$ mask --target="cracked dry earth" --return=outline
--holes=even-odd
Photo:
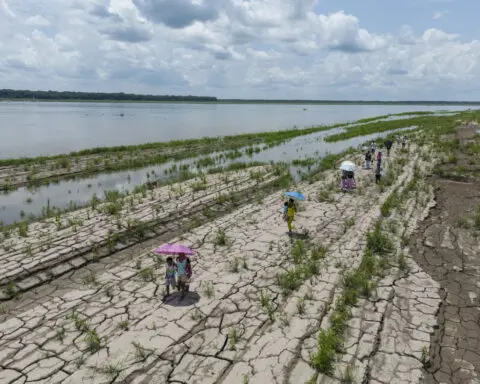
[[[438,316],[438,325],[432,339],[431,364],[425,383],[468,384],[480,383],[480,241],[478,234],[471,228],[463,228],[458,225],[460,220],[472,215],[472,208],[480,204],[480,193],[477,179],[467,183],[441,179],[435,181],[437,206],[422,226],[416,237],[411,240],[414,259],[441,285],[442,301]],[[473,137],[476,133],[470,134],[464,127],[456,130],[461,143],[465,137]]]
[[[320,275],[305,281],[298,291],[286,299],[281,295],[276,276],[293,265],[289,255],[294,241],[289,239],[279,213],[281,194],[276,193],[170,240],[192,246],[199,253],[193,260],[194,278],[189,295],[182,301],[176,293],[162,301],[164,267],[151,253],[152,245],[141,244],[118,252],[80,269],[73,269],[26,292],[19,298],[7,301],[0,316],[0,383],[141,383],[236,384],[305,383],[315,374],[308,364],[318,331],[328,325],[329,308],[341,291],[342,277],[346,271],[358,267],[365,248],[365,237],[379,216],[379,207],[395,187],[402,189],[413,176],[414,163],[419,161],[418,150],[412,145],[396,184],[381,192],[375,187],[373,171],[361,170],[357,172],[358,191],[351,194],[337,192],[338,173],[327,172],[323,180],[314,184],[297,186],[308,196],[296,218],[297,233],[307,233],[311,240],[328,248]],[[378,282],[377,294],[373,298],[359,302],[350,321],[344,353],[333,378],[318,375],[317,383],[340,382],[342,369],[347,364],[355,366],[355,382],[388,383],[417,383],[421,375],[421,350],[428,342],[439,304],[438,287],[410,258],[406,249],[409,269],[405,273],[392,265],[391,271]],[[403,211],[392,218],[398,220],[392,237],[399,241],[395,234],[403,227],[406,234],[411,233],[428,210],[433,191],[427,189],[420,199],[407,202]],[[319,202],[316,198],[319,188],[334,185],[333,201]],[[268,299],[275,318],[273,323],[260,304],[260,296]],[[395,150],[392,157],[384,160],[386,167],[393,167],[400,152]],[[226,234],[226,245],[218,245],[219,228]],[[297,304],[300,298],[305,298],[305,308],[300,315]]]
[[[150,235],[167,237],[196,221],[201,221],[206,211],[215,214],[210,208],[215,208],[219,197],[227,197],[232,194],[239,195],[252,188],[262,189],[278,178],[269,167],[255,167],[245,171],[230,172],[220,175],[210,175],[205,178],[205,183],[195,180],[158,188],[143,193],[133,194],[121,201],[119,212],[113,215],[106,211],[110,203],[78,210],[58,217],[31,224],[23,237],[18,232],[0,235],[2,242],[0,250],[0,300],[6,300],[9,296],[4,288],[14,281],[17,290],[24,291],[41,285],[50,280],[80,267],[113,251],[130,247],[135,239],[112,243],[113,234],[126,232],[134,225],[155,223]],[[201,190],[194,190],[194,185],[200,183]]]

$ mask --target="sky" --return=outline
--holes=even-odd
[[[480,29],[478,25],[480,0],[0,0],[0,88],[98,92],[115,92],[213,96],[224,98],[378,100],[480,100]]]

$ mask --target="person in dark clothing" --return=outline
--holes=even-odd
[[[366,169],[370,169],[372,159],[372,155],[370,151],[368,151],[365,156],[365,165]]]
[[[381,180],[381,167],[379,166],[377,166],[375,176],[375,180],[376,184],[379,184]]]
[[[394,143],[390,140],[387,140],[385,143],[385,144],[387,151],[387,156],[389,156],[390,150],[393,144]]]

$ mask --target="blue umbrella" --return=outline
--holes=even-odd
[[[303,194],[299,192],[285,192],[284,195],[295,199],[301,200],[305,200],[305,198]]]

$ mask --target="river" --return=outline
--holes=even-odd
[[[467,106],[368,105],[326,105],[272,104],[204,104],[182,103],[125,103],[55,102],[0,102],[0,158],[26,157],[64,153],[92,147],[125,145],[209,136],[229,135],[287,129],[295,126],[301,128],[309,126],[353,121],[364,118],[410,111],[451,110],[467,109]]]

